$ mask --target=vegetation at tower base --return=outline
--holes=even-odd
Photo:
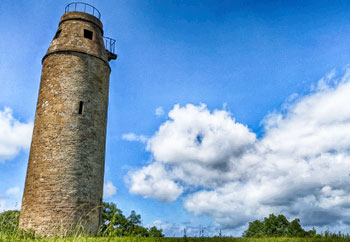
[[[162,230],[158,229],[154,226],[148,229],[142,226],[141,225],[141,216],[136,214],[135,211],[131,211],[130,216],[126,218],[120,209],[118,209],[114,203],[109,203],[103,202],[102,213],[102,225],[100,228],[100,234],[103,236],[107,236],[111,237],[118,236],[118,237],[123,236],[151,237],[163,237]]]
[[[8,210],[10,211],[6,211],[0,214],[0,226],[1,224],[0,231],[3,232],[12,233],[16,233],[16,232],[18,229],[19,220],[20,212],[16,210]]]
[[[129,217],[125,217],[120,209],[118,209],[114,203],[107,203],[103,202],[102,211],[102,224],[99,230],[98,236],[105,237],[127,237],[125,236],[134,237],[163,237],[162,230],[158,229],[154,226],[150,228],[146,228],[141,225],[141,215],[137,215],[133,210]],[[12,211],[7,211],[0,214],[0,234],[12,235],[17,236],[21,239],[26,238],[34,238],[34,232],[26,232],[18,230],[19,220],[20,216],[20,212],[16,210],[10,210]],[[87,235],[82,233],[83,229],[82,231],[78,226],[76,235],[83,236]],[[4,241],[1,238],[0,236],[0,241]]]
[[[8,241],[8,239],[3,239],[6,238],[11,238],[11,240],[15,240],[16,241],[26,239],[33,239],[35,238],[34,233],[33,231],[22,231],[18,229],[19,224],[20,212],[16,210],[9,210],[2,213],[0,213],[0,241]]]
[[[299,219],[294,219],[293,221],[289,222],[285,216],[281,215],[275,216],[274,214],[270,214],[268,218],[265,217],[263,221],[256,220],[249,223],[249,227],[243,234],[244,237],[313,237],[317,234],[315,229],[309,230],[311,231],[306,231],[301,227]]]

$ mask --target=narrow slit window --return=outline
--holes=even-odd
[[[55,35],[54,38],[55,39],[59,37],[61,32],[61,30],[58,30]]]
[[[83,109],[84,103],[85,102],[81,101],[79,103],[79,109],[78,113],[81,114],[83,113]]]
[[[84,37],[91,40],[93,39],[93,32],[89,30],[85,29],[84,30]]]

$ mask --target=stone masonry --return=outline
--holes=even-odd
[[[110,71],[109,60],[116,59],[116,55],[106,50],[103,41],[103,28],[100,20],[89,14],[77,11],[65,13],[61,18],[58,30],[44,58],[33,134],[21,211],[20,228],[26,230],[34,230],[36,234],[43,236],[66,236],[79,229],[92,233],[96,233],[100,223],[103,188],[106,130],[108,99],[109,77]]]

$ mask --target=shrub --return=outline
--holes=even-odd
[[[16,210],[8,210],[10,211],[6,211],[0,214],[0,232],[5,233],[12,233],[10,234],[16,233],[18,229],[20,212]]]

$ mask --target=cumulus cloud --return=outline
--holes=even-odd
[[[145,136],[141,135],[137,135],[133,133],[126,133],[128,134],[124,134],[122,135],[122,139],[123,139],[127,141],[135,141],[145,143],[147,142],[147,138]]]
[[[141,195],[146,198],[152,197],[164,202],[169,202],[174,200],[178,198],[182,194],[183,190],[182,186],[178,184],[170,178],[169,178],[166,170],[162,164],[154,163],[135,172],[130,173],[130,178],[127,183],[131,184],[130,188],[130,192]]]
[[[106,198],[112,197],[112,196],[116,194],[117,190],[117,189],[110,180],[109,182],[108,180],[108,182],[104,184],[103,191],[103,197]]]
[[[31,140],[33,125],[31,122],[27,123],[20,122],[13,117],[11,108],[5,107],[3,111],[0,110],[0,162],[10,159],[17,155],[22,149],[29,149]]]
[[[283,106],[284,110],[268,114],[263,120],[264,134],[260,139],[244,125],[237,122],[227,110],[215,110],[211,112],[204,104],[197,106],[189,104],[183,107],[176,105],[169,113],[169,119],[160,126],[158,130],[146,143],[146,150],[152,154],[152,163],[135,171],[129,173],[130,191],[145,197],[151,197],[163,201],[173,201],[183,194],[184,207],[197,215],[206,215],[212,217],[221,228],[237,228],[254,219],[260,219],[272,213],[283,213],[291,218],[299,217],[304,225],[317,226],[350,224],[350,107],[350,72],[346,71],[342,78],[337,79],[334,72],[319,81],[309,94],[303,97],[293,95],[288,104]]]
[[[233,160],[239,160],[244,152],[252,148],[256,140],[255,134],[250,132],[248,128],[232,119],[229,113],[225,111],[216,110],[212,113],[208,110],[204,104],[197,106],[189,104],[184,107],[177,105],[170,111],[168,115],[170,119],[161,125],[157,133],[148,140],[146,149],[152,153],[156,161],[164,167],[168,166],[167,172],[171,173],[171,177],[175,179],[178,178],[189,184],[196,186],[200,185],[211,186],[215,186],[228,180],[238,179],[237,168]]]

